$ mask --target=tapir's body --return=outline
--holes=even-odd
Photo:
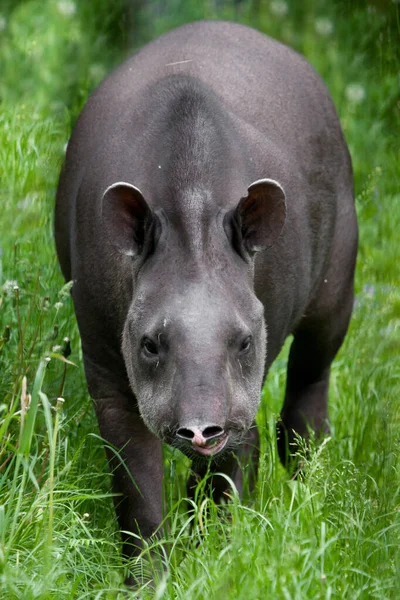
[[[161,522],[161,438],[199,455],[210,455],[221,448],[220,469],[232,470],[231,443],[249,439],[246,433],[254,419],[263,377],[289,334],[294,334],[280,434],[280,453],[284,460],[285,443],[292,440],[293,430],[305,436],[309,425],[319,432],[326,428],[329,367],[345,335],[353,303],[353,280],[357,241],[351,162],[333,104],[320,78],[305,60],[289,49],[251,29],[231,23],[199,22],[177,29],[152,42],[108,77],[90,98],[71,137],[58,191],[55,228],[58,254],[65,278],[74,281],[72,292],[79,325],[90,393],[95,400],[102,437],[121,449],[135,484],[123,468],[115,469],[114,486],[126,499],[117,507],[121,528],[150,535]]]

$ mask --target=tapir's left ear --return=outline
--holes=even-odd
[[[142,253],[148,239],[151,235],[152,225],[154,222],[154,215],[144,198],[140,190],[131,184],[123,182],[119,182],[113,184],[106,189],[103,195],[102,204],[102,223],[109,240],[114,247],[120,252],[129,256],[136,256]]]
[[[242,243],[247,252],[251,254],[271,246],[276,242],[283,228],[286,216],[286,204],[284,191],[280,184],[274,180],[270,179],[260,179],[251,184],[248,190],[248,195],[240,200],[235,212],[235,218],[241,234]]]

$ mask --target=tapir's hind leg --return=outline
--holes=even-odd
[[[335,244],[332,255],[332,260],[319,289],[305,316],[294,334],[289,357],[285,398],[281,414],[281,420],[277,427],[279,456],[282,462],[287,465],[292,454],[296,452],[295,433],[307,438],[310,427],[318,436],[329,431],[328,418],[328,390],[331,364],[345,337],[350,319],[354,300],[353,284],[357,242],[357,227],[354,219],[354,229],[348,233],[344,242]]]
[[[305,329],[301,329],[296,332],[290,350],[285,398],[281,416],[281,421],[278,425],[278,448],[280,459],[286,465],[290,456],[296,451],[295,438],[296,433],[307,439],[310,428],[314,431],[317,437],[329,431],[328,418],[328,392],[330,372],[330,366],[345,337],[351,310],[346,311],[347,318],[342,318],[341,327],[336,331],[329,331],[331,324],[317,322]],[[352,295],[347,302],[352,305]]]

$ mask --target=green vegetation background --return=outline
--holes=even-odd
[[[232,490],[231,501],[221,510],[211,504],[202,486],[190,513],[184,510],[186,459],[165,449],[165,535],[132,569],[154,572],[155,585],[130,592],[131,597],[151,598],[220,599],[398,598],[400,593],[400,395],[399,180],[400,84],[399,3],[395,1],[335,2],[324,0],[161,1],[3,0],[0,5],[0,479],[0,599],[123,598],[123,566],[105,458],[83,376],[79,339],[68,289],[60,277],[52,235],[52,215],[57,179],[71,127],[91,90],[116,63],[144,42],[181,23],[202,18],[223,18],[248,23],[304,53],[326,81],[336,103],[353,159],[361,234],[356,287],[357,297],[350,332],[333,368],[330,394],[331,436],[305,460],[304,479],[292,482],[279,464],[275,450],[274,422],[279,414],[284,385],[287,344],[270,372],[264,391],[258,420],[264,443],[257,492],[240,504]],[[165,563],[165,570],[157,570],[156,552]]]

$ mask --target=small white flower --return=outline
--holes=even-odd
[[[0,31],[4,31],[6,28],[7,22],[4,16],[2,15],[0,15]]]
[[[334,29],[334,26],[332,22],[328,19],[324,17],[319,17],[315,22],[315,29],[318,34],[326,37],[332,34]]]
[[[62,351],[62,347],[60,345],[56,345],[52,347],[52,352],[54,353],[58,353]]]
[[[30,207],[37,200],[39,196],[39,194],[32,192],[33,193],[29,193],[26,197],[22,199],[17,203],[17,207],[23,210]]]
[[[54,308],[58,311],[58,310],[63,307],[63,303],[61,302],[57,302],[54,304]]]
[[[63,102],[59,101],[55,101],[50,104],[50,108],[52,112],[59,112],[64,111],[65,107],[65,105]]]
[[[390,323],[389,325],[379,330],[379,334],[384,337],[385,337],[389,336],[395,332],[396,328],[395,323]]]
[[[85,512],[87,513],[84,513],[83,517],[86,519],[90,517],[89,513]]]
[[[270,5],[270,10],[272,14],[276,16],[281,17],[285,16],[288,12],[288,4],[283,0],[274,0]]]
[[[60,13],[61,14],[68,17],[73,16],[76,12],[76,7],[75,3],[69,0],[62,0],[58,2],[57,6]]]
[[[15,280],[8,280],[3,284],[2,289],[5,294],[9,294],[10,293],[16,288],[18,289],[18,282]]]
[[[106,73],[105,69],[102,64],[97,63],[93,63],[89,68],[89,74],[90,78],[96,82],[97,82],[103,79]]]
[[[31,198],[30,200],[29,196],[21,200],[17,203],[17,207],[22,210],[27,208],[29,207],[31,203]]]
[[[351,103],[358,104],[364,101],[366,95],[364,87],[360,84],[356,83],[352,83],[346,86],[345,93],[346,97]]]

